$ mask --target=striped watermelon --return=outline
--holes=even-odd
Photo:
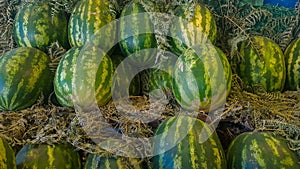
[[[157,142],[154,142],[153,148],[154,150],[154,154],[158,154],[152,158],[152,164],[153,168],[162,168],[169,169],[173,168],[188,169],[197,169],[201,168],[212,169],[226,169],[226,161],[224,152],[219,139],[216,133],[211,130],[205,123],[197,119],[191,117],[185,116],[176,116],[167,120],[160,124],[155,133],[155,136],[161,135]],[[170,147],[168,146],[173,145],[175,146],[166,151],[166,147]],[[206,141],[204,137],[209,137]]]
[[[6,140],[0,137],[0,168],[3,169],[16,169],[15,153],[14,152],[10,145],[8,144]]]
[[[169,96],[170,92],[172,92],[173,78],[173,73],[176,61],[177,61],[178,57],[176,56],[174,57],[166,55],[168,57],[165,59],[161,60],[160,64],[159,64],[153,68],[143,71],[146,72],[142,75],[147,76],[148,80],[147,81],[143,83],[148,83],[146,88],[145,88],[143,92],[146,93],[151,93],[151,96],[153,96],[157,98],[161,98],[165,96],[163,95]]]
[[[279,168],[292,169],[299,169],[300,167],[299,163],[299,159],[296,154],[289,149],[287,144],[282,137],[276,136],[271,133],[265,132],[245,132],[236,137],[232,142],[229,147],[227,154],[227,160],[228,168],[237,169],[243,168],[244,169],[250,168],[265,169]]]
[[[71,49],[67,51],[61,59],[57,68],[56,71],[54,79],[54,90],[58,101],[62,106],[71,107],[73,106],[73,102],[72,98],[73,90],[72,80],[73,76],[76,66],[77,59],[79,56],[82,47],[72,47]]]
[[[154,33],[154,26],[150,18],[149,14],[145,13],[146,11],[140,2],[133,1],[126,5],[123,9],[121,13],[120,23],[119,28],[119,37],[120,41],[119,42],[121,50],[126,57],[130,56],[130,59],[134,65],[141,67],[147,65],[151,65],[154,63],[156,56],[155,50],[148,50],[152,48],[157,48],[157,44]]]
[[[137,96],[141,94],[141,86],[140,75],[137,73],[139,72],[137,68],[136,67],[125,60],[127,58],[120,54],[114,54],[110,56],[113,62],[115,68],[115,72],[113,82],[112,88],[115,95],[113,96],[118,98],[123,97],[129,95],[133,96]],[[128,88],[125,89],[125,85],[126,87],[128,84]],[[135,76],[131,78],[131,76]]]
[[[73,73],[72,84],[73,96],[73,101],[75,101],[78,106],[86,106],[88,107],[96,102],[98,106],[102,106],[106,104],[110,100],[112,96],[111,91],[112,83],[114,72],[114,66],[112,61],[110,57],[101,49],[96,45],[87,45],[82,48],[80,52],[79,56],[76,61],[69,64],[75,64],[75,68]],[[63,71],[60,73],[64,73]]]
[[[25,4],[18,12],[15,17],[14,24],[14,37],[16,42],[19,46],[28,47],[32,47],[40,49],[46,52],[48,46],[55,42],[59,42],[63,47],[68,48],[69,44],[68,43],[67,31],[68,21],[67,15],[63,12],[57,13],[53,15],[51,8],[47,1],[37,1],[39,2]]]
[[[23,146],[16,156],[16,160],[17,168],[20,169],[52,169],[56,168],[63,169],[81,169],[81,160],[79,154],[71,145],[67,144],[57,144],[53,145],[43,144],[34,145],[30,144],[25,144],[27,145]]]
[[[144,167],[140,159],[131,158],[121,157],[103,157],[99,155],[95,154],[89,154],[87,157],[86,163],[85,164],[84,169],[132,169],[140,169],[144,168]]]
[[[195,49],[190,48],[185,51],[177,60],[173,74],[174,82],[173,87],[173,91],[175,98],[182,108],[195,111],[200,110],[206,111],[215,109],[221,106],[226,101],[226,97],[230,92],[232,76],[231,68],[225,54],[218,48],[211,44],[209,43],[196,46],[195,45]]]
[[[246,84],[251,86],[257,84],[261,85],[267,92],[282,91],[285,82],[286,72],[284,57],[283,53],[278,45],[274,42],[268,38],[259,36],[251,37],[251,43],[248,41],[244,41],[240,48],[240,54],[243,58],[241,63],[238,64],[237,70],[239,75]]]
[[[216,22],[211,12],[204,5],[191,3],[191,4],[178,7],[175,11],[175,18],[174,18],[170,28],[171,42],[170,40],[171,46],[171,51],[179,56],[186,49],[193,46],[209,40],[213,43],[216,41],[217,29]],[[190,17],[189,10],[193,4],[194,6],[194,14]]]
[[[7,52],[0,57],[0,110],[18,110],[26,108],[34,104],[42,92],[46,99],[52,88],[53,76],[49,69],[48,65],[50,61],[49,57],[43,52],[37,49],[28,47],[20,47]]]
[[[116,28],[117,28],[116,24],[108,24],[117,18],[116,17],[115,13],[111,11],[110,1],[106,0],[82,0],[78,1],[71,14],[68,26],[68,31],[69,43],[73,46],[81,46],[92,40],[93,35],[97,34],[98,39],[102,45],[107,45],[103,48],[109,49],[113,46],[112,42],[115,42],[116,38]],[[103,29],[98,35],[97,31],[104,27],[106,26],[104,31]]]
[[[285,57],[286,69],[287,73],[286,78],[286,89],[291,90],[300,90],[300,38],[294,40],[287,48],[284,53]]]

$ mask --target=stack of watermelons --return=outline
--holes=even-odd
[[[124,157],[107,155],[91,154],[83,161],[77,149],[67,144],[48,144],[26,145],[16,153],[4,139],[0,139],[0,168],[83,168],[146,168],[272,168],[300,168],[299,159],[294,152],[290,150],[284,139],[271,133],[261,132],[243,133],[232,142],[226,156],[217,134],[211,126],[196,118],[195,112],[203,112],[213,119],[217,111],[225,107],[226,99],[230,92],[232,79],[232,67],[222,49],[216,46],[218,28],[214,16],[204,4],[196,3],[169,4],[165,6],[154,1],[134,0],[123,6],[121,11],[117,10],[115,1],[101,0],[79,0],[70,14],[60,10],[54,10],[52,4],[44,0],[37,0],[32,3],[24,3],[15,15],[14,22],[14,38],[18,47],[3,54],[0,58],[0,111],[18,111],[28,108],[42,99],[46,103],[53,92],[58,106],[74,108],[81,113],[89,113],[111,101],[126,99],[130,96],[139,96],[146,95],[150,97],[161,98],[170,93],[173,102],[186,112],[183,116],[180,111],[173,117],[166,119],[153,129],[153,135],[161,139],[153,141],[151,150],[153,155],[148,164],[134,156]],[[262,36],[252,36],[241,43],[239,51],[242,60],[237,67],[236,71],[246,85],[253,86],[259,84],[268,92],[288,90],[300,90],[300,40],[295,38],[284,53],[274,41]],[[66,50],[54,72],[50,67],[51,59],[48,50],[53,43],[57,43]],[[165,19],[166,27],[160,28],[162,19]],[[146,81],[141,79],[146,76]]]

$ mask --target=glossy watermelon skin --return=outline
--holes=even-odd
[[[286,75],[286,81],[285,88],[288,90],[300,90],[300,38],[299,38],[290,43],[284,53],[285,57],[286,69],[287,74]]]
[[[116,19],[116,15],[110,9],[110,1],[106,0],[82,0],[78,1],[71,14],[68,26],[68,32],[69,42],[72,47],[77,46],[82,46],[88,42],[98,40],[101,45],[106,45],[102,48],[109,49],[114,45],[116,39],[116,35],[117,27],[116,23],[108,24]],[[102,33],[98,31],[105,26],[106,26]],[[93,36],[97,33],[96,40]]]
[[[149,65],[153,65],[156,58],[156,51],[150,50],[148,49],[157,49],[157,44],[154,33],[154,26],[150,18],[150,15],[146,13],[146,11],[142,5],[138,2],[133,2],[133,1],[126,5],[123,9],[121,13],[119,27],[119,42],[120,48],[122,52],[125,56],[130,58],[133,64],[139,67],[147,66]]]
[[[86,161],[84,168],[85,169],[127,169],[131,168],[138,169],[144,169],[145,165],[144,167],[143,164],[140,159],[131,158],[119,157],[103,157],[99,155],[95,154],[89,154]]]
[[[282,91],[284,87],[286,76],[286,72],[285,61],[283,53],[278,45],[274,42],[268,38],[259,36],[251,37],[252,44],[248,41],[243,42],[240,48],[240,54],[242,57],[242,61],[238,64],[237,71],[238,75],[241,77],[245,84],[251,86],[256,85],[260,85],[268,92]]]
[[[211,130],[205,123],[197,119],[187,116],[175,116],[165,121],[159,125],[155,133],[155,136],[161,135],[161,137],[158,141],[153,143],[153,150],[155,154],[159,152],[162,152],[152,158],[152,167],[156,169],[157,168],[173,168],[196,169],[200,168],[215,169],[226,169],[226,160],[224,152],[218,137],[216,133]],[[174,145],[175,146],[165,152],[165,148],[170,145]],[[208,140],[201,140],[201,136],[209,136]]]
[[[170,49],[174,54],[181,55],[186,49],[198,44],[205,42],[215,43],[217,34],[217,29],[216,22],[212,14],[207,7],[201,4],[194,4],[194,15],[189,17],[188,12],[188,6],[179,6],[175,11],[175,18],[172,23],[170,29],[170,36],[171,34],[170,42],[171,46]]]
[[[232,142],[229,147],[227,154],[227,160],[228,168],[236,169],[245,168],[255,168],[259,169],[270,168],[279,168],[296,169],[300,168],[299,159],[296,155],[296,153],[291,151],[288,147],[287,143],[283,138],[279,136],[275,136],[274,134],[266,132],[246,132],[237,136]]]
[[[77,59],[79,56],[82,47],[73,47],[65,53],[61,59],[57,68],[56,71],[54,79],[54,89],[58,102],[63,106],[70,107],[74,106],[72,98],[73,98],[73,89],[72,80],[76,66]]]
[[[33,47],[41,50],[47,53],[47,47],[49,47],[52,43],[57,42],[65,48],[67,49],[69,47],[67,30],[68,22],[68,18],[66,13],[62,12],[56,13],[53,16],[51,8],[47,1],[37,1],[39,2],[25,4],[17,13],[15,17],[14,24],[14,35],[15,41],[18,45],[24,47]]]
[[[185,51],[178,59],[176,62],[174,71],[173,73],[174,81],[172,89],[176,100],[180,105],[183,108],[187,110],[196,111],[200,110],[203,111],[211,111],[216,109],[220,107],[225,103],[226,99],[230,92],[232,77],[232,73],[231,68],[226,56],[220,49],[209,43],[199,45],[194,49],[190,48]]]
[[[35,103],[42,93],[46,99],[52,90],[53,76],[50,70],[48,65],[50,61],[49,57],[43,52],[37,49],[28,47],[18,47],[20,48],[13,49],[7,52],[0,57],[0,110],[20,110],[29,107]]]
[[[15,153],[11,146],[10,146],[6,140],[0,137],[0,168],[3,169],[16,169],[16,162]]]
[[[55,145],[41,144],[35,145],[29,144],[25,144],[27,145],[23,146],[16,156],[16,160],[17,168],[22,169],[28,169],[39,168],[44,169],[49,168],[72,169],[81,169],[81,160],[79,154],[71,145],[67,144],[53,144]]]

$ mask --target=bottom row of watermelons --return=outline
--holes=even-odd
[[[234,139],[230,145],[226,157],[217,134],[210,129],[205,123],[197,119],[186,116],[176,116],[165,121],[156,129],[155,136],[160,137],[159,141],[153,143],[153,153],[157,155],[150,159],[151,163],[143,162],[147,161],[137,158],[113,157],[106,157],[94,154],[89,154],[86,159],[83,168],[88,169],[98,169],[149,168],[149,164],[151,164],[151,168],[180,169],[178,168],[191,169],[202,168],[213,169],[234,168],[238,169],[279,168],[300,169],[298,155],[289,149],[287,143],[280,137],[268,132],[246,132],[241,134]],[[82,162],[79,153],[71,145],[63,144],[59,144],[49,145],[45,144],[31,145],[25,145],[16,155],[10,146],[4,139],[0,139],[0,169],[7,169],[21,168],[26,169],[78,169],[82,168]]]

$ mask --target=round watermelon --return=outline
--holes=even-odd
[[[151,159],[153,168],[171,168],[194,169],[202,168],[211,169],[226,169],[226,161],[225,154],[222,147],[219,139],[216,133],[209,128],[204,122],[192,117],[187,116],[179,115],[166,120],[160,124],[155,132],[155,136],[160,138],[153,142],[153,152],[155,156]]]
[[[48,47],[53,43],[57,42],[65,48],[69,47],[67,34],[68,18],[66,13],[62,12],[53,13],[51,7],[47,1],[37,1],[33,3],[26,3],[22,8],[18,10],[14,20],[14,37],[16,42],[19,46],[28,47],[32,47],[37,48],[46,52]]]
[[[71,14],[68,25],[68,32],[69,42],[72,47],[77,46],[82,46],[88,42],[97,40],[101,44],[103,48],[108,49],[115,45],[116,37],[116,33],[117,27],[116,22],[112,22],[116,19],[116,15],[112,8],[111,1],[105,0],[79,0],[75,6]]]
[[[256,168],[260,169],[271,168],[278,168],[299,169],[300,167],[299,163],[299,159],[296,155],[296,153],[291,151],[288,146],[284,138],[280,137],[268,132],[246,132],[237,136],[232,142],[229,147],[227,154],[227,160],[228,168],[234,168],[238,169],[243,168]]]
[[[193,48],[188,49],[180,56],[176,62],[173,74],[174,82],[172,88],[176,100],[181,106],[181,107],[187,110],[196,111],[202,110],[203,111],[209,111],[214,110],[222,106],[225,102],[228,95],[230,91],[232,78],[232,71],[226,56],[220,49],[209,43],[205,43],[197,45]]]
[[[42,94],[46,99],[52,90],[53,86],[53,75],[50,70],[48,65],[50,61],[49,57],[43,52],[37,49],[29,47],[18,47],[20,48],[13,49],[7,52],[0,57],[0,110],[20,110],[32,106]]]
[[[119,40],[120,48],[123,54],[127,57],[129,57],[132,63],[137,66],[140,67],[146,66],[154,64],[156,57],[156,50],[150,50],[157,48],[157,44],[154,33],[154,26],[150,18],[150,16],[146,11],[142,4],[139,2],[132,1],[132,2],[127,4],[123,9],[121,13],[119,27]]]
[[[171,41],[170,42],[171,46],[170,49],[174,54],[181,55],[186,49],[198,44],[209,41],[211,43],[215,43],[217,34],[217,29],[216,22],[212,14],[209,9],[202,4],[195,3],[191,3],[187,5],[182,5],[178,7],[175,11],[175,16],[171,25],[170,30]],[[192,13],[190,10],[192,7],[194,10]]]
[[[240,54],[242,58],[241,63],[238,63],[237,70],[238,75],[241,77],[245,84],[250,86],[259,85],[261,86],[268,92],[282,91],[285,83],[286,71],[284,55],[278,44],[268,38],[260,36],[255,36],[243,42],[242,43],[240,49]]]

